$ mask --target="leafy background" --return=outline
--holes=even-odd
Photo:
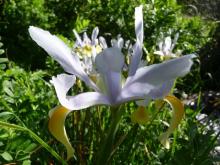
[[[195,61],[192,72],[185,77],[178,80],[174,91],[177,96],[181,97],[183,93],[196,94],[198,98],[203,96],[203,92],[211,89],[217,92],[220,86],[219,56],[219,12],[218,14],[219,4],[218,0],[208,1],[201,1],[149,0],[109,0],[103,1],[99,0],[93,1],[89,0],[81,1],[67,0],[63,1],[59,0],[9,0],[0,2],[0,69],[0,120],[9,123],[24,127],[32,130],[64,158],[66,153],[64,147],[53,138],[48,131],[47,125],[48,121],[48,111],[59,104],[53,88],[49,82],[52,76],[62,72],[62,68],[31,40],[28,34],[28,26],[33,25],[46,29],[60,37],[71,46],[76,40],[71,30],[75,29],[80,33],[86,31],[90,35],[93,28],[98,26],[100,30],[100,35],[104,36],[110,45],[110,38],[115,38],[120,33],[124,39],[134,41],[134,7],[144,3],[144,28],[145,34],[144,45],[150,57],[156,47],[157,42],[162,34],[173,36],[177,33],[181,34],[175,49],[183,50],[183,54],[197,53],[198,57]],[[198,105],[194,109],[186,108],[186,116],[180,127],[171,138],[173,143],[171,150],[166,150],[160,145],[157,138],[166,128],[165,122],[169,121],[170,113],[168,107],[158,113],[152,124],[141,126],[131,123],[130,115],[137,108],[133,103],[126,105],[126,112],[123,118],[118,135],[120,147],[116,150],[111,163],[113,164],[213,164],[220,159],[213,149],[217,143],[217,134],[211,129],[207,130],[205,126],[210,123],[200,124],[196,118],[202,109],[202,99],[197,99]],[[68,163],[85,164],[92,164],[95,160],[95,153],[100,145],[104,132],[108,127],[110,114],[106,107],[95,107],[86,111],[74,112],[67,118],[67,132],[76,151],[75,158],[71,159]],[[59,162],[27,132],[8,127],[0,127],[0,164],[10,163],[23,164],[53,164]],[[75,88],[73,92],[84,91],[83,86]],[[150,108],[152,112],[157,111],[153,105]],[[216,97],[215,102],[219,102],[220,98]],[[210,121],[215,122],[218,116]],[[207,144],[205,150],[203,144]]]

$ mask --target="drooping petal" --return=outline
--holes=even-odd
[[[148,96],[147,96],[142,100],[135,101],[137,102],[135,103],[139,106],[143,106],[143,107],[148,105],[152,98]]]
[[[116,101],[119,105],[120,104],[130,101],[135,100],[142,100],[146,99],[149,95],[151,90],[155,88],[155,87],[149,84],[145,83],[142,83],[137,82],[133,83],[130,85],[128,85],[124,87],[123,87],[121,91],[117,97]]]
[[[136,95],[143,96],[143,99],[141,100],[136,101],[136,104],[140,106],[147,106],[152,99],[161,99],[168,95],[170,92],[173,86],[174,82],[174,80],[169,80],[171,81],[168,81],[164,83],[160,86],[158,88],[154,88],[153,86],[142,85],[141,84],[139,89],[135,89],[138,91],[142,91],[142,95],[141,93],[136,93]],[[140,90],[140,88],[142,89],[146,88],[149,90],[147,91],[148,90],[143,91],[145,90]],[[129,91],[130,92],[132,88],[132,87],[131,85]]]
[[[187,55],[175,59],[169,60],[159,64],[156,64],[144,67],[138,69],[136,73],[132,78],[132,79],[125,84],[125,87],[131,85],[135,84],[135,83],[152,85],[153,86],[157,87],[161,85],[165,82],[172,80],[178,77],[183,76],[189,72],[192,65],[193,64],[192,59],[192,58],[196,56],[192,55]]]
[[[141,106],[139,106],[137,110],[134,111],[131,115],[131,121],[134,123],[142,124],[146,124],[149,120],[150,118],[149,114],[146,109],[145,107]]]
[[[170,80],[166,82],[161,85],[159,85],[161,86],[152,90],[151,91],[149,95],[150,95],[152,99],[161,99],[168,95],[170,92],[174,84],[174,80]]]
[[[170,96],[166,96],[164,100],[169,103],[172,108],[173,112],[172,114],[172,118],[170,122],[170,126],[169,126],[168,130],[159,137],[160,142],[162,143],[164,147],[168,149],[170,148],[169,137],[172,132],[177,128],[181,121],[184,116],[184,106],[180,100],[174,96],[168,95]]]
[[[81,65],[80,66],[80,61],[77,55],[73,53],[71,53],[71,50],[64,42],[54,35],[51,35],[49,32],[36,27],[30,26],[29,28],[29,32],[32,39],[40,46],[63,67],[66,72],[73,74],[77,76],[82,80],[88,85],[97,91],[99,90],[96,85],[92,82],[84,71]]]
[[[78,110],[87,108],[91,106],[98,105],[102,105],[102,104],[106,105],[110,105],[111,104],[109,98],[106,96],[100,93],[96,92],[87,92],[79,94],[75,96],[67,96],[67,93],[71,87],[72,87],[75,82],[75,76],[71,75],[63,74],[61,74],[56,77],[52,77],[51,83],[54,85],[56,92],[58,98],[61,105],[70,110]]]
[[[129,76],[133,76],[135,73],[137,69],[142,56],[142,52],[143,36],[143,15],[142,10],[143,6],[142,5],[140,6],[135,8],[135,28],[136,38],[136,42],[133,48],[133,55],[131,56],[129,68]]]
[[[65,146],[67,150],[67,160],[72,157],[73,157],[74,151],[74,150],[67,136],[65,128],[65,121],[66,117],[70,111],[65,108],[61,106],[58,106],[51,110],[50,109],[49,115],[50,119],[48,124],[49,130],[53,136]]]

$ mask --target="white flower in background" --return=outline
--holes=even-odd
[[[179,37],[179,33],[176,33],[175,38],[174,36],[173,42],[170,36],[168,36],[158,42],[158,46],[159,50],[154,52],[154,54],[161,55],[159,56],[171,58],[173,57],[177,57],[181,55],[181,51],[179,50],[178,49],[176,53],[174,53],[172,52],[176,44]]]
[[[30,26],[29,31],[31,38],[62,66],[67,73],[58,75],[56,77],[52,77],[51,83],[54,85],[58,99],[63,107],[56,108],[50,112],[50,118],[49,127],[52,134],[67,147],[68,153],[68,158],[72,156],[73,150],[67,138],[64,126],[64,122],[67,114],[74,110],[79,110],[98,105],[104,105],[117,106],[126,102],[133,101],[154,99],[166,96],[169,92],[172,86],[174,79],[180,76],[183,76],[189,72],[193,63],[192,61],[193,55],[188,55],[166,61],[162,63],[148,66],[144,66],[141,64],[143,40],[143,19],[142,6],[135,8],[135,25],[136,41],[133,47],[132,55],[130,57],[128,69],[128,76],[123,84],[122,81],[122,70],[125,63],[125,57],[121,50],[124,44],[124,40],[119,36],[116,40],[112,40],[112,47],[108,47],[104,38],[101,37],[97,40],[98,31],[95,27],[95,29],[90,40],[85,33],[83,41],[75,31],[77,43],[72,50],[64,44],[62,40],[46,31],[36,27]],[[75,96],[69,96],[68,92],[75,83],[77,77],[86,83],[93,91],[81,93]],[[176,127],[179,119],[170,125],[173,127],[164,135],[162,140],[166,140],[172,130]],[[98,76],[98,81],[93,81],[91,78],[91,72]],[[97,50],[98,45],[101,47],[101,51]],[[87,67],[92,65],[92,71]],[[91,60],[86,61],[88,56]],[[172,103],[173,98],[169,98]],[[168,52],[168,44],[166,49]],[[101,82],[101,87],[98,82]]]

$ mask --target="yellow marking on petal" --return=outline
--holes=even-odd
[[[165,101],[161,99],[157,99],[156,101],[155,99],[155,107],[158,111],[159,110],[164,106]]]
[[[92,81],[96,84],[97,82],[97,75],[95,74],[90,74],[89,76]]]
[[[177,128],[181,121],[184,116],[184,106],[182,102],[177,98],[174,96],[169,95],[165,97],[164,100],[169,103],[172,108],[173,112],[172,118],[171,119],[170,126],[166,132],[162,134],[159,138],[160,142],[164,145],[164,147],[168,149],[170,148],[169,137],[172,132]]]
[[[98,45],[94,48],[96,48],[96,53],[99,54],[102,50],[101,46],[99,45]]]
[[[92,53],[92,47],[89,45],[85,45],[82,49],[82,54],[87,56],[90,57],[91,57]]]
[[[53,136],[65,146],[67,150],[67,160],[73,157],[74,151],[74,150],[67,136],[65,128],[65,120],[67,116],[70,111],[64,107],[62,106],[58,106],[51,110],[50,109],[49,115],[50,119],[48,124],[49,130]]]
[[[134,123],[142,124],[146,124],[149,120],[149,114],[145,108],[146,107],[140,106],[139,105],[138,109],[131,114],[131,121]]]
[[[86,46],[80,47],[75,48],[75,50],[80,58],[82,59],[84,55],[85,56],[91,57],[92,56],[92,52],[93,46],[88,44],[84,45]],[[101,46],[100,45],[96,45],[95,48],[96,53],[99,54],[102,50]]]

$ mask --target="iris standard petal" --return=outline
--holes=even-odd
[[[96,43],[96,41],[99,31],[98,27],[95,27],[93,30],[91,38],[92,42],[92,45],[95,45]]]
[[[119,72],[121,71],[124,64],[124,57],[122,53],[119,48],[111,47],[113,48],[108,48],[106,49],[96,56],[95,63],[97,68],[99,72],[104,74],[110,71]]]
[[[61,104],[61,105],[70,110],[78,110],[87,108],[91,106],[98,105],[109,105],[111,104],[109,98],[106,96],[100,93],[96,92],[87,92],[79,94],[75,96],[67,96],[67,93],[71,87],[72,87],[75,82],[75,76],[72,75],[62,74],[56,77],[52,77],[51,83],[54,85],[56,92],[58,98]]]
[[[113,102],[115,101],[117,96],[121,90],[121,71],[124,65],[124,57],[122,53],[119,48],[115,47],[111,47],[113,48],[108,48],[96,56],[95,61],[96,66],[105,84],[106,92],[107,90],[107,95],[111,100]]]
[[[106,41],[104,37],[100,36],[99,39],[100,44],[103,49],[109,48],[108,47]]]
[[[170,51],[172,51],[174,48],[176,44],[179,37],[179,33],[176,33],[172,43]]]
[[[106,91],[108,96],[113,104],[115,103],[117,97],[121,91],[121,74],[120,72],[116,72],[110,71],[106,73],[103,76],[105,86],[106,84],[105,89]]]
[[[82,80],[88,85],[97,91],[99,90],[96,85],[92,82],[84,71],[81,65],[80,66],[80,61],[77,55],[73,54],[70,49],[64,42],[54,35],[51,35],[49,32],[36,27],[30,26],[29,28],[29,32],[32,39],[40,46],[63,67],[66,72],[73,74],[77,76]]]
[[[168,36],[167,38],[166,36],[163,47],[163,51],[167,54],[165,55],[169,55],[169,53],[171,49],[171,47],[172,41],[170,36]]]
[[[49,130],[53,136],[65,146],[67,150],[67,160],[72,157],[73,157],[74,151],[74,150],[67,136],[65,128],[65,121],[66,117],[70,111],[65,108],[61,106],[58,106],[51,110],[50,109],[49,115],[50,119],[48,124]]]
[[[83,42],[81,38],[75,29],[73,29],[73,32],[79,45],[82,47],[84,46]]]
[[[135,8],[135,31],[137,39],[141,44],[143,41],[143,35],[144,37],[143,30],[143,13],[142,11],[143,7],[141,4],[140,6]]]
[[[142,10],[143,6],[142,5],[140,6],[135,8],[135,28],[136,38],[136,42],[134,46],[133,47],[133,53],[130,60],[129,71],[129,76],[133,76],[135,73],[138,67],[141,60],[142,54],[143,35],[143,15]]]

